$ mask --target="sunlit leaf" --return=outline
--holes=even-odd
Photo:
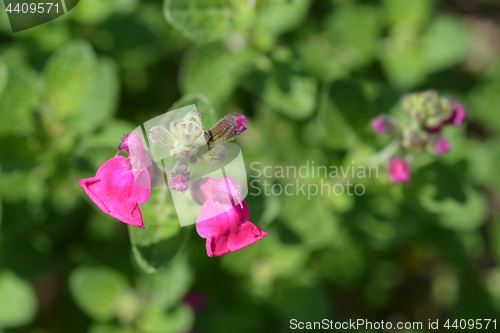
[[[91,317],[97,320],[103,321],[112,319],[116,314],[119,297],[122,292],[127,288],[128,284],[127,280],[120,272],[104,267],[99,267],[81,266],[72,271],[69,277],[69,288],[74,299],[81,309]]]
[[[87,98],[92,86],[95,71],[96,59],[93,49],[87,42],[79,41],[72,41],[62,47],[50,57],[44,69],[45,88],[48,101],[55,113],[61,117],[71,116],[79,110],[82,104]]]
[[[0,273],[0,328],[11,328],[25,325],[31,322],[35,317],[38,307],[35,295],[30,286],[27,282],[20,279],[12,273],[8,271]]]
[[[252,16],[254,8],[251,2],[232,0],[165,0],[164,5],[164,11],[167,21],[186,35],[193,40],[200,43],[205,43],[217,40],[246,26]]]

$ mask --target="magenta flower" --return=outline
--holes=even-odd
[[[247,119],[242,115],[237,115],[235,116],[236,124],[235,134],[239,134],[243,132],[246,128]]]
[[[151,163],[149,154],[142,144],[140,137],[136,134],[132,133],[124,137],[120,145],[116,156],[110,159],[106,162],[98,169],[95,177],[84,179],[78,179],[78,181],[89,197],[103,212],[127,224],[144,228],[142,217],[138,204],[146,203],[149,198],[151,190],[150,174],[147,168]],[[127,157],[117,155],[121,151],[125,151],[130,155]]]
[[[461,126],[464,121],[466,117],[466,111],[464,107],[459,103],[455,101],[453,112],[451,117],[444,123],[449,124],[456,126]]]
[[[371,121],[371,126],[375,134],[393,134],[397,132],[398,127],[396,123],[387,115],[383,114],[378,116]]]
[[[390,181],[393,183],[405,183],[410,181],[410,169],[408,163],[403,159],[399,157],[395,157],[390,160],[388,170],[389,168]]]
[[[239,186],[232,178],[226,176],[219,180],[213,179],[202,183],[199,189],[204,194],[196,197],[206,199],[202,207],[197,220],[196,229],[201,238],[207,238],[206,245],[207,255],[210,257],[217,257],[243,248],[256,242],[268,234],[249,221],[250,212],[246,202],[242,199]]]
[[[443,135],[436,133],[437,134],[432,134],[429,140],[428,145],[429,149],[436,154],[441,155],[445,154],[447,152],[451,149],[451,145],[450,143]]]

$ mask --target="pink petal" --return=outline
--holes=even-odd
[[[150,193],[150,189],[138,186],[131,168],[129,158],[122,156],[115,156],[102,165],[98,170],[95,177],[81,180],[79,178],[79,183],[93,202],[105,213],[127,224],[144,228],[141,213],[137,205],[144,203],[149,199]],[[150,182],[150,178],[147,169],[142,169],[136,178],[143,184]]]
[[[196,226],[197,231],[200,236],[207,239],[206,244],[207,256],[212,257],[221,256],[230,252],[236,251],[254,243],[268,234],[249,221],[250,212],[245,200],[235,206],[227,202],[218,202],[212,199],[205,202],[199,214]]]
[[[145,169],[151,166],[152,164],[149,152],[145,147],[141,139],[137,133],[131,133],[124,136],[118,148],[117,154],[121,151],[125,151],[128,153],[130,160],[130,164],[135,173],[142,172],[142,169]],[[146,183],[148,187],[144,187],[150,189],[150,182]],[[143,187],[142,183],[138,182],[139,186]],[[152,168],[149,170],[152,172]]]
[[[235,116],[236,126],[235,133],[238,134],[242,133],[246,129],[245,125],[246,127],[247,120],[245,116],[241,115],[237,115]]]
[[[389,169],[390,181],[393,183],[405,183],[410,181],[410,169],[408,164],[406,161],[399,157],[394,157],[389,163]]]
[[[214,185],[218,182],[215,178],[209,177],[199,179],[193,182],[193,199],[201,205],[207,201],[213,198],[213,194],[212,189]]]
[[[451,124],[455,126],[461,126],[464,121],[466,117],[466,112],[465,108],[459,103],[457,101],[454,105],[454,109],[451,118],[446,121],[447,124]]]

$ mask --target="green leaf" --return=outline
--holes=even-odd
[[[361,86],[355,80],[337,80],[331,84],[328,93],[329,99],[333,107],[337,109],[346,121],[354,128],[362,133],[364,129],[367,130],[369,122],[374,116],[373,109],[366,96]]]
[[[8,79],[8,69],[7,65],[1,57],[0,59],[0,99],[1,99],[7,85]]]
[[[372,6],[348,3],[339,7],[327,20],[327,26],[326,31],[333,43],[339,48],[338,52],[344,63],[353,66],[363,65],[373,59],[382,30],[380,17],[378,9]]]
[[[27,282],[20,279],[12,273],[8,271],[0,273],[0,328],[11,328],[25,325],[31,322],[36,316],[38,306],[35,295],[30,286]]]
[[[279,35],[299,26],[303,22],[307,15],[312,0],[288,0],[286,1],[268,1],[259,13],[256,26],[254,30],[254,36],[253,36],[255,43],[264,49],[269,49],[275,44],[275,40]]]
[[[202,122],[204,126],[207,130],[211,128],[217,121],[217,117],[216,112],[209,99],[203,94],[193,93],[184,96],[173,105],[169,110],[173,110],[194,104],[201,116]]]
[[[252,63],[253,53],[249,51],[245,51],[233,53],[222,45],[210,45],[197,48],[186,54],[181,67],[179,77],[180,83],[182,90],[185,94],[194,93],[199,93],[203,94],[217,106],[228,99],[236,88],[239,80],[249,69]]]
[[[168,310],[179,302],[189,290],[193,281],[193,272],[188,263],[187,257],[179,255],[169,265],[153,274],[144,274],[140,281],[140,289],[147,294],[152,302],[163,310]]]
[[[89,24],[96,24],[104,21],[115,12],[126,14],[132,12],[137,8],[138,2],[137,0],[110,0],[106,1],[96,0],[88,0],[84,1],[81,1],[74,12],[72,12],[74,19],[80,23]]]
[[[381,56],[381,61],[384,69],[391,83],[397,87],[412,88],[422,82],[428,74],[428,69],[427,69],[420,45],[420,40],[412,36],[408,37],[406,36],[396,35],[388,38],[384,45]]]
[[[233,0],[165,0],[164,5],[164,11],[167,21],[173,26],[183,32],[186,36],[199,43],[206,43],[220,39],[231,33],[239,32],[250,23],[254,13],[252,2]]]
[[[397,0],[384,0],[383,4],[386,12],[387,20],[393,29],[402,29],[401,28],[417,31],[423,27],[427,22],[432,13],[434,0],[407,0],[403,1]]]
[[[62,47],[50,57],[44,69],[44,75],[47,99],[51,107],[57,116],[65,118],[74,114],[79,110],[88,97],[93,82],[96,63],[96,58],[93,50],[91,46],[88,42],[80,41],[72,41]]]
[[[3,86],[3,94],[0,94],[0,129],[0,133],[5,134],[23,133],[33,128],[33,113],[39,102],[37,87],[37,75],[30,69],[21,65],[17,66],[7,66],[0,64],[0,86]]]
[[[133,330],[114,325],[110,325],[94,324],[89,330],[88,332],[91,333],[134,333],[134,331]]]
[[[318,84],[315,79],[302,73],[294,68],[294,64],[276,62],[273,67],[269,72],[257,72],[251,75],[249,82],[247,84],[251,90],[260,95],[264,101],[272,108],[281,113],[295,120],[301,120],[309,117],[315,110]]]
[[[103,321],[109,320],[115,317],[117,309],[117,302],[121,293],[128,287],[127,279],[119,272],[106,267],[97,267],[81,266],[72,271],[69,277],[69,288],[74,300],[83,311],[96,320]]]
[[[88,131],[103,125],[108,125],[116,111],[119,97],[120,88],[119,71],[115,62],[110,59],[102,59],[97,62],[93,75],[91,87],[86,98],[78,109],[77,116],[74,121],[75,125],[73,127],[83,131]]]
[[[462,21],[455,17],[451,16],[437,16],[431,23],[428,29],[423,37],[422,44],[423,49],[422,54],[427,67],[431,71],[440,70],[446,68],[451,67],[460,63],[466,58],[470,50],[470,40],[469,33]]]
[[[192,327],[194,323],[194,315],[189,307],[185,306],[180,306],[170,312],[165,312],[153,305],[146,309],[141,318],[138,318],[137,325],[141,332],[148,333],[180,333],[189,331]]]
[[[492,224],[491,227],[490,238],[490,242],[489,242],[493,250],[493,254],[496,260],[497,264],[500,264],[500,219],[497,218]]]
[[[305,65],[308,71],[315,75],[319,80],[328,81],[345,77],[348,73],[348,69],[340,59],[337,49],[330,42],[324,34],[316,34],[314,35],[308,35],[297,44],[297,50]]]
[[[184,245],[189,235],[189,231],[187,227],[181,228],[172,199],[166,190],[153,190],[149,201],[141,207],[145,229],[129,226],[130,238],[134,255],[141,268],[148,273],[153,273],[162,268],[167,266]]]

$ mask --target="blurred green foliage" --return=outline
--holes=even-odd
[[[455,319],[500,318],[500,174],[495,170],[500,163],[500,3],[495,0],[164,0],[83,0],[69,13],[46,24],[12,35],[4,7],[0,12],[0,331],[16,333],[180,333],[289,332],[289,320],[312,321],[327,318],[337,321],[362,318],[374,321],[419,321]],[[236,141],[242,148],[249,177],[273,184],[295,183],[295,179],[257,177],[250,164],[299,167],[314,160],[316,166],[368,165],[371,156],[389,143],[387,138],[372,135],[368,121],[379,113],[401,114],[399,99],[406,92],[434,88],[459,100],[468,110],[469,119],[466,127],[445,129],[454,149],[444,157],[415,156],[411,183],[403,186],[390,185],[382,163],[377,178],[354,180],[366,186],[365,195],[282,196],[248,195],[252,221],[269,233],[262,241],[218,259],[206,257],[205,242],[192,227],[180,228],[169,192],[156,191],[142,209],[146,230],[130,228],[102,213],[86,196],[75,179],[93,176],[98,167],[115,154],[122,136],[144,122],[166,111],[196,103],[208,128],[225,114],[244,114],[249,120],[246,132]],[[200,310],[189,306],[184,297],[193,292],[202,297],[206,306]],[[301,184],[320,184],[320,177],[299,179]],[[331,185],[343,180],[324,178]]]

